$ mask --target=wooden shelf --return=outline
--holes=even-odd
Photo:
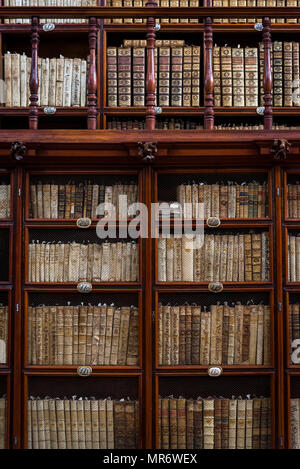
[[[45,106],[37,108],[41,117],[43,115],[49,118],[55,118],[56,115],[65,116],[86,116],[88,108],[86,107],[57,107],[55,114],[46,114],[44,111]],[[25,107],[0,107],[0,116],[29,116],[29,107],[23,108]]]

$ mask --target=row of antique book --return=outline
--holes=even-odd
[[[295,234],[289,234],[288,237],[288,282],[300,282],[300,232]]]
[[[300,218],[300,185],[298,180],[295,184],[288,184],[287,189],[287,200],[288,218],[292,218],[296,219]]]
[[[43,106],[85,106],[87,102],[87,60],[79,58],[66,58],[61,56],[58,58],[38,58],[38,105]],[[7,52],[4,56],[4,77],[3,75],[5,89],[1,96],[1,100],[4,105],[8,107],[25,107],[29,105],[30,89],[29,85],[31,69],[31,58],[24,54],[13,53]]]
[[[191,399],[169,397],[159,399],[159,449],[270,449],[272,444],[271,425],[271,399],[263,397],[253,397],[249,396],[229,399],[218,397]]]
[[[28,449],[133,449],[139,447],[139,402],[127,399],[117,400],[109,398],[105,399],[85,398],[75,396],[70,399],[29,397],[28,404],[27,422],[28,426],[28,438],[27,445]]]
[[[157,105],[162,106],[200,106],[200,46],[186,46],[184,40],[156,40],[155,61],[157,88]],[[124,40],[122,46],[118,47],[112,46],[107,47],[107,106],[145,106],[146,58],[146,40]]]
[[[255,181],[249,181],[239,184],[229,181],[216,182],[215,184],[208,184],[202,181],[198,182],[193,181],[193,183],[188,182],[177,186],[177,200],[183,208],[185,218],[206,218],[210,217],[227,218],[265,218],[268,214],[268,186],[266,182],[262,183]]]
[[[183,281],[190,282],[210,282],[214,281],[229,282],[269,281],[269,236],[267,232],[262,233],[232,234],[225,233],[214,235],[206,234],[202,237],[198,236],[194,239],[192,235],[184,235],[180,238],[173,235],[167,238],[160,237],[158,241],[158,282],[165,282]]]
[[[229,46],[219,47],[214,46],[213,53],[214,95],[214,102],[215,106],[253,106],[264,105],[264,86],[263,82],[264,72],[264,46],[261,42],[258,47],[233,47]],[[287,106],[298,106],[300,103],[298,95],[298,84],[300,76],[299,72],[300,68],[299,63],[300,58],[298,42],[276,41],[271,44],[271,65],[273,80],[273,105],[278,107]]]
[[[5,183],[1,182],[0,185],[0,218],[9,218],[10,216],[10,206],[11,192],[11,188],[10,184]]]
[[[298,355],[296,358],[296,362],[293,358],[293,351],[295,347],[293,347],[293,343],[295,339],[300,339],[300,306],[299,302],[294,304],[289,304],[289,333],[291,349],[291,362],[295,364],[298,364]]]
[[[159,120],[159,117],[156,121],[156,128],[166,130],[203,130],[203,124],[188,119],[184,120],[185,119],[164,118],[164,120]],[[144,130],[146,126],[145,119],[118,118],[107,119],[106,126],[107,130]],[[228,122],[230,123],[215,124],[214,130],[222,130],[226,131],[241,130],[264,130],[264,126],[262,123],[258,123],[251,125],[250,123],[246,123]],[[275,123],[273,126],[273,130],[299,130],[300,126],[291,126],[284,124]]]
[[[230,306],[226,302],[224,306],[220,304],[207,306],[189,305],[174,306],[166,305],[159,305],[159,365],[210,365],[270,365],[271,361],[270,350],[270,307],[262,304],[256,305],[252,304],[244,305],[237,303]]]
[[[0,398],[0,449],[5,449],[6,447],[6,437],[7,431],[6,433],[7,421],[6,415],[7,411],[7,400],[5,395],[1,397]]]
[[[8,334],[8,306],[4,306],[3,304],[0,304],[0,364],[3,364],[7,362],[7,354]]]
[[[88,181],[80,182],[70,181],[66,184],[55,184],[53,181],[45,183],[40,181],[36,184],[30,184],[30,217],[45,219],[68,219],[84,217],[95,218],[101,215],[113,216],[111,204],[115,207],[116,214],[114,218],[126,219],[135,213],[129,205],[138,202],[138,186],[133,182],[122,181],[109,185],[104,183],[101,179],[95,183]],[[101,214],[96,212],[98,205],[103,203],[107,204],[107,209]]]
[[[138,364],[139,358],[139,310],[134,306],[125,306],[117,307],[113,305],[100,304],[96,306],[89,305],[71,306],[48,306],[28,307],[28,363],[34,365],[129,365],[134,366]]]
[[[133,241],[129,242],[103,242],[100,244],[88,242],[83,243],[71,242],[65,244],[61,242],[44,242],[34,241],[29,244],[28,282],[48,282],[53,283],[90,281],[95,282],[134,282],[138,281],[139,275],[139,254],[138,244]]]
[[[271,8],[278,7],[296,7],[300,5],[299,0],[213,0],[213,6],[226,8],[227,7],[267,7]],[[216,23],[224,23],[222,24],[231,23],[231,24],[238,23],[253,23],[262,22],[262,18],[215,18],[212,20]],[[294,24],[298,22],[298,18],[271,18],[271,23],[276,23],[278,24],[283,23]]]

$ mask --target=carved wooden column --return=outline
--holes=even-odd
[[[155,17],[147,17],[147,32],[146,36],[147,40],[147,55],[146,78],[146,130],[155,130],[156,119],[155,106],[155,91],[156,87],[155,74],[155,60],[154,56],[155,46]],[[156,7],[158,6],[155,0],[148,0],[145,7]]]
[[[214,88],[213,71],[213,34],[212,19],[206,16],[204,26],[204,45],[205,67],[204,90],[204,103],[205,107],[204,116],[204,128],[208,130],[214,130],[214,97],[213,92]]]
[[[96,93],[97,87],[96,59],[97,28],[97,21],[95,17],[89,17],[89,46],[90,60],[88,74],[88,80],[87,84],[88,94],[88,114],[87,123],[88,129],[92,130],[96,130],[97,120],[97,97]]]
[[[38,56],[39,34],[39,17],[32,17],[32,33],[31,35],[32,53],[31,71],[30,78],[30,95],[29,118],[29,128],[35,130],[38,128],[38,89],[39,85],[38,74]]]
[[[273,123],[272,106],[272,80],[271,57],[271,27],[270,18],[266,17],[263,20],[263,27],[264,25],[262,36],[263,36],[264,54],[264,78],[263,82],[264,86],[264,98],[265,102],[264,121],[264,130],[272,130]]]

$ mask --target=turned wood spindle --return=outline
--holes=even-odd
[[[204,100],[205,107],[204,116],[204,128],[207,130],[214,130],[214,97],[213,93],[214,89],[213,70],[213,33],[212,20],[210,17],[206,17],[205,20],[204,32],[205,62],[205,68],[204,91],[205,95]]]
[[[38,74],[38,56],[39,34],[39,17],[32,17],[32,33],[31,35],[32,53],[31,70],[29,86],[30,86],[30,95],[29,118],[29,128],[35,130],[38,128],[38,89],[39,85]]]
[[[155,130],[156,119],[155,106],[155,92],[156,88],[155,73],[155,61],[154,57],[156,32],[155,31],[155,17],[147,17],[147,32],[146,36],[147,40],[147,56],[146,79],[146,130]],[[147,0],[146,7],[156,7],[158,6],[156,2],[151,0]]]
[[[88,94],[88,112],[87,123],[88,129],[92,130],[96,130],[97,114],[97,98],[96,94],[97,84],[96,61],[96,53],[97,31],[97,21],[95,17],[89,17],[89,46],[90,60],[88,72],[88,80],[87,84]]]
[[[273,123],[272,98],[272,81],[271,58],[271,27],[270,18],[266,17],[263,20],[263,26],[264,26],[262,34],[263,38],[264,52],[264,78],[263,82],[264,88],[264,99],[265,103],[264,120],[264,130],[272,130]]]

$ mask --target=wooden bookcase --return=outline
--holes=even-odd
[[[271,36],[296,40],[300,24],[270,24],[270,17],[300,16],[299,8],[212,8],[208,5],[197,9],[156,8],[151,1],[148,8],[105,8],[101,2],[97,8],[17,8],[1,7],[2,17],[33,17],[32,25],[0,24],[1,51],[28,52],[34,59],[40,54],[54,57],[61,53],[71,57],[91,55],[88,89],[88,106],[84,108],[59,108],[53,116],[36,107],[36,69],[32,66],[31,104],[29,108],[0,108],[0,174],[11,182],[11,218],[0,220],[0,229],[7,243],[7,261],[1,259],[0,278],[0,302],[7,300],[9,311],[9,339],[7,364],[0,365],[0,396],[7,394],[7,447],[14,449],[26,447],[27,432],[26,401],[31,393],[45,396],[50,388],[59,396],[78,394],[117,397],[132,397],[140,401],[140,448],[158,448],[158,397],[160,393],[196,397],[202,392],[223,395],[245,393],[264,394],[272,398],[272,447],[281,449],[290,447],[290,396],[299,397],[300,366],[290,364],[289,323],[288,304],[300,294],[299,284],[287,282],[287,234],[289,230],[300,230],[300,220],[287,218],[287,181],[300,173],[300,134],[296,131],[271,131],[276,119],[297,120],[299,108],[272,108],[269,58]],[[77,366],[30,365],[27,354],[28,304],[50,301],[54,304],[67,296],[73,301],[83,301],[74,284],[35,284],[27,281],[28,241],[37,233],[52,240],[73,239],[78,231],[76,220],[33,219],[29,217],[29,192],[30,178],[83,178],[119,178],[134,174],[139,186],[139,200],[150,208],[151,202],[175,199],[177,180],[204,175],[217,182],[219,174],[248,179],[254,174],[264,175],[268,185],[269,207],[268,217],[261,219],[223,219],[218,229],[235,232],[251,230],[268,231],[270,238],[270,280],[266,282],[225,282],[222,294],[208,293],[208,282],[157,282],[157,240],[146,238],[139,241],[139,281],[134,283],[97,283],[86,297],[123,305],[134,302],[139,306],[139,366],[96,366],[90,377],[82,378],[77,375]],[[208,377],[208,367],[199,365],[163,366],[158,363],[158,303],[162,299],[186,302],[189,297],[201,304],[212,301],[226,301],[233,297],[265,299],[271,307],[271,365],[224,366],[221,378]],[[163,108],[162,115],[202,120],[205,131],[155,131],[156,112],[154,104],[153,81],[155,36],[161,38],[190,37],[201,45],[202,95],[200,108]],[[226,42],[257,43],[263,40],[265,45],[265,90],[266,100],[264,116],[258,116],[255,108],[213,108],[212,46],[226,34]],[[127,37],[147,39],[148,59],[147,68],[146,107],[110,108],[106,106],[106,49],[108,44],[118,44]],[[107,119],[114,116],[134,117],[146,119],[146,131],[106,131]],[[264,131],[213,131],[214,122],[228,119],[246,122],[254,120],[264,124]],[[54,31],[44,32],[38,22],[39,17],[61,17],[65,16],[90,18],[89,24],[56,25]],[[253,24],[212,24],[212,17],[264,17],[263,32],[256,31]],[[156,34],[154,17],[202,17],[202,24],[165,24]],[[147,24],[104,24],[105,17],[148,17]],[[94,233],[97,220],[93,220],[87,232]],[[215,228],[205,228],[214,234]]]

